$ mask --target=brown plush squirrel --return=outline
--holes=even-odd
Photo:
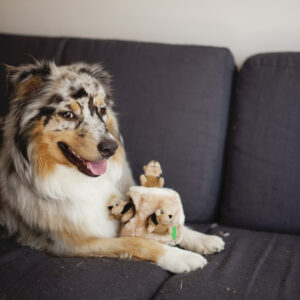
[[[135,211],[133,203],[129,201],[125,201],[120,199],[115,195],[112,195],[108,203],[107,207],[109,211],[111,220],[112,219],[116,219],[122,222],[126,222],[134,216]]]
[[[143,167],[144,169],[144,173],[146,174],[142,174],[140,177],[141,185],[145,187],[158,187],[160,188],[164,186],[164,178],[159,176],[163,173],[162,172],[161,166],[159,162],[153,160]]]
[[[148,233],[152,233],[165,234],[171,234],[172,232],[172,219],[173,215],[168,213],[166,210],[162,209],[158,209],[152,214],[148,217],[148,225],[147,229]]]

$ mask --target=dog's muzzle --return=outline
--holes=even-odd
[[[118,147],[118,145],[114,140],[110,139],[104,139],[97,146],[99,151],[103,158],[107,159],[115,154],[116,151]]]

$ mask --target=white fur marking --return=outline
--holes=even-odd
[[[180,273],[187,272],[195,270],[199,268],[203,268],[207,263],[207,261],[202,255],[185,250],[175,247],[164,245],[165,249],[165,254],[159,259],[158,264],[165,269],[171,272],[176,273]]]
[[[223,250],[225,245],[224,241],[219,237],[214,235],[209,235],[198,232],[190,229],[184,226],[183,231],[183,239],[181,243],[180,242],[180,246],[191,251],[194,251],[201,254],[212,254],[216,252],[219,252]]]

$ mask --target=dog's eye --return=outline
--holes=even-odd
[[[117,206],[119,206],[119,202],[117,200],[116,205]]]
[[[73,112],[69,111],[63,111],[65,112],[60,112],[59,115],[65,119],[67,120],[71,120],[75,119],[75,114],[74,116]]]
[[[100,107],[100,113],[99,111],[100,116],[104,116],[105,115],[107,111],[106,107],[102,107],[101,109]]]
[[[161,208],[160,213],[163,214],[163,209],[162,210]]]

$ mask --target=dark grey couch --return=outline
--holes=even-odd
[[[15,36],[2,34],[0,38],[0,62],[15,65],[32,61],[31,55],[38,59],[42,58],[55,60],[57,64],[67,64],[78,61],[93,62],[102,62],[114,77],[115,100],[127,151],[135,177],[139,176],[145,163],[152,159],[158,159],[162,164],[167,186],[175,189],[181,194],[188,223],[197,230],[209,233],[230,233],[225,239],[227,248],[221,253],[207,257],[209,262],[205,269],[178,275],[173,275],[149,262],[120,260],[105,258],[58,258],[16,244],[13,239],[1,238],[0,243],[0,299],[230,299],[300,299],[300,57],[300,53],[278,53],[257,55],[248,59],[240,71],[236,70],[230,51],[224,48],[168,45],[120,41]],[[0,83],[1,113],[6,114],[8,105],[5,90],[5,72],[2,66],[0,72]],[[219,226],[210,226],[217,222]]]

